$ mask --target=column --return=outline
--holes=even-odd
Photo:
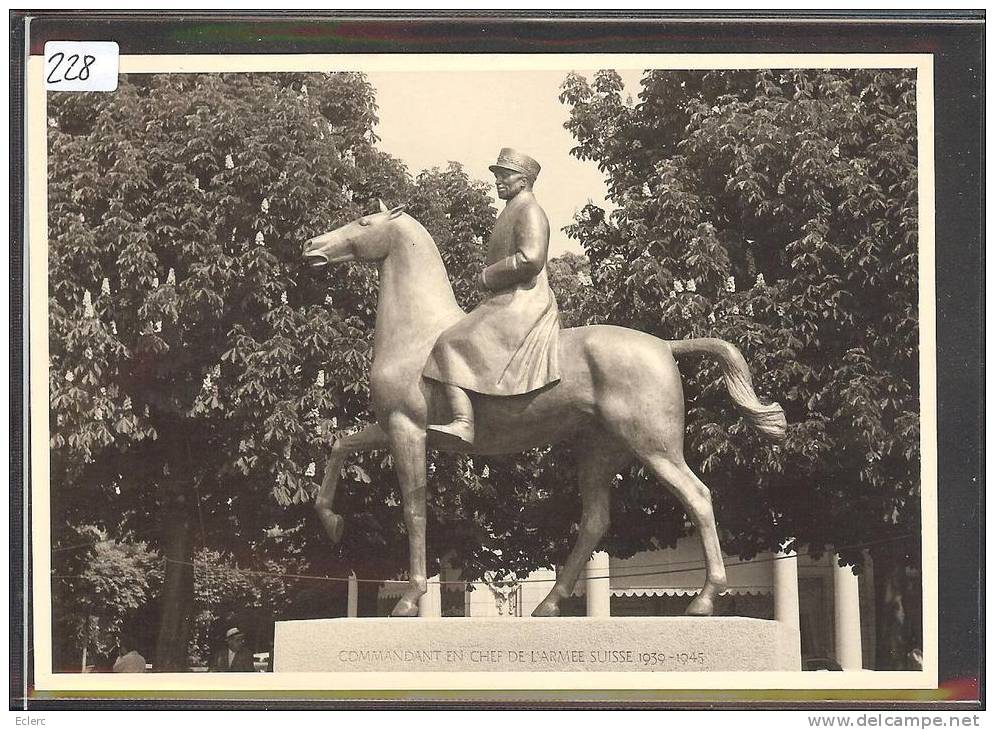
[[[496,607],[494,594],[485,580],[481,579],[473,583],[474,590],[468,593],[466,615],[472,617],[494,617],[498,616],[497,605]]]
[[[347,617],[354,618],[358,616],[358,580],[356,575],[353,571],[348,578],[347,591]]]
[[[774,617],[776,621],[789,625],[798,632],[800,625],[799,592],[797,554],[793,551],[789,553],[779,553],[774,557],[773,566]]]
[[[861,644],[858,578],[849,566],[839,567],[838,556],[834,560],[833,572],[834,586],[835,652],[837,661],[845,671],[858,671],[862,669],[862,648]]]
[[[539,604],[548,594],[553,587],[556,577],[555,569],[539,569],[529,574],[527,578],[521,585],[521,616],[526,617],[530,616]]]
[[[592,617],[610,617],[610,582],[609,555],[602,551],[593,554],[584,570],[587,616]]]
[[[428,579],[428,590],[419,600],[419,617],[424,618],[441,618],[441,593],[440,576],[437,574]]]

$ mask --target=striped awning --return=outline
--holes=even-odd
[[[638,553],[627,559],[610,558],[610,587],[613,595],[694,595],[700,590],[705,580],[705,561],[698,537],[691,536],[680,539],[675,548]],[[773,570],[769,556],[763,555],[751,561],[744,561],[726,556],[725,561],[726,572],[730,586],[729,592],[736,594],[771,594],[773,586]]]
[[[701,588],[673,587],[629,587],[625,588],[611,588],[611,596],[640,597],[667,596],[688,596],[697,594]],[[726,592],[731,594],[755,596],[772,595],[772,589],[759,589],[754,586],[729,586]]]

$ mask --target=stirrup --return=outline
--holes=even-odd
[[[457,439],[463,443],[469,445],[473,444],[475,435],[473,422],[465,418],[458,418],[447,424],[434,424],[427,427],[430,430]]]

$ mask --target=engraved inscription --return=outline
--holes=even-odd
[[[608,665],[624,669],[627,664],[633,668],[655,668],[666,669],[695,668],[707,664],[707,655],[701,651],[637,651],[629,649],[606,649],[592,650],[570,649],[489,649],[467,648],[433,649],[391,649],[356,648],[339,650],[337,659],[344,664],[404,664],[432,666],[459,665],[563,665],[567,666],[586,665]]]

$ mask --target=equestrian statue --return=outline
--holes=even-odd
[[[333,443],[314,506],[328,536],[338,543],[345,523],[332,506],[343,463],[353,453],[389,448],[400,484],[409,548],[408,584],[391,615],[418,616],[418,600],[426,591],[426,449],[486,455],[515,453],[564,441],[576,446],[582,514],[578,537],[550,592],[535,609],[532,616],[556,616],[609,525],[610,490],[615,474],[637,459],[679,499],[700,535],[706,562],[705,584],[686,610],[689,615],[712,615],[715,598],[726,589],[726,577],[709,490],[687,465],[683,455],[685,405],[676,356],[707,355],[719,360],[730,395],[749,421],[769,439],[782,439],[787,426],[782,408],[776,403],[761,404],[753,389],[748,366],[735,345],[713,338],[665,341],[645,333],[616,326],[596,325],[560,330],[556,302],[545,272],[549,238],[549,223],[533,192],[541,166],[527,155],[505,147],[492,167],[498,194],[505,202],[488,243],[486,263],[478,281],[486,296],[469,315],[457,305],[441,256],[429,232],[399,206],[364,217],[305,242],[304,260],[314,268],[355,261],[375,264],[380,272],[370,384],[376,422]]]

